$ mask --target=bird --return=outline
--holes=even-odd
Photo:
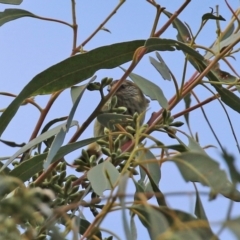
[[[134,115],[134,113],[142,114],[141,121],[140,119],[140,124],[144,123],[145,114],[150,101],[145,97],[141,89],[133,82],[129,80],[124,80],[123,82],[116,92],[113,96],[117,96],[117,102],[115,106],[113,107],[117,108],[122,107],[126,108],[126,110],[124,114],[132,116]],[[94,142],[87,147],[87,152],[89,156],[94,155],[98,156],[97,157],[97,158],[101,156],[101,149],[99,145],[95,142]],[[94,137],[96,137],[104,135],[104,127],[96,118],[94,125]],[[111,100],[110,98],[105,104],[102,109],[102,112],[109,110],[110,106]],[[115,80],[109,85],[108,86],[108,91],[111,91],[112,87],[114,87],[116,83],[117,84],[119,80]]]

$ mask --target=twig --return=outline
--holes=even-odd
[[[43,108],[40,116],[40,117],[32,134],[29,141],[33,140],[37,135],[41,127],[44,120],[52,105],[58,96],[59,96],[62,91],[59,91],[53,94],[52,95],[49,101],[44,109]]]
[[[63,24],[68,26],[72,28],[73,26],[70,24],[61,20],[49,18],[39,16],[35,15],[35,19],[36,18],[43,20],[55,22]]]
[[[72,50],[73,48],[72,53],[75,48],[76,48],[77,42],[77,33],[78,27],[76,17],[76,4],[75,0],[71,0],[72,10],[72,17],[73,25],[72,23],[73,33],[73,46]]]
[[[24,103],[29,103],[33,105],[34,105],[41,113],[42,109],[33,99],[34,98],[29,98],[25,99],[22,105],[26,104]],[[17,95],[10,93],[4,92],[0,92],[0,95],[8,96],[13,97],[17,97]]]
[[[103,26],[104,28],[104,26],[111,18],[117,11],[125,1],[126,0],[120,0],[120,2],[118,4],[105,20],[103,21],[91,35],[77,47],[72,51],[72,55],[75,55],[78,51],[79,53],[79,49],[84,46],[96,35],[98,31],[102,29]]]
[[[154,37],[160,37],[160,34],[161,36],[164,31],[165,33],[165,31],[179,14],[180,14],[191,1],[192,0],[186,0],[184,4],[173,14],[167,22],[159,31],[154,34]]]

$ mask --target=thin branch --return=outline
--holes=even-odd
[[[27,100],[26,98],[22,104],[22,105],[26,105],[24,104],[29,103],[33,105],[41,112],[42,110],[42,108],[35,102],[33,98],[27,98]],[[13,97],[15,97],[16,99],[17,95],[10,93],[4,92],[0,92],[0,95],[8,96]]]
[[[35,19],[36,18],[43,20],[55,22],[63,24],[68,26],[72,28],[73,26],[70,24],[61,20],[49,18],[39,16],[35,15]]]
[[[120,2],[118,4],[105,20],[101,23],[93,33],[83,42],[77,47],[74,49],[73,50],[72,55],[75,55],[78,51],[79,53],[79,49],[81,49],[81,47],[85,46],[102,28],[111,18],[115,13],[116,15],[117,10],[122,6],[125,1],[126,0],[120,0]]]
[[[186,0],[184,4],[174,13],[163,27],[158,31],[154,34],[154,37],[160,37],[163,32],[165,32],[166,28],[167,30],[168,28],[179,14],[182,12],[191,1],[192,0]]]
[[[202,112],[207,123],[211,131],[220,147],[222,151],[224,151],[223,147],[213,128],[209,120],[208,119],[206,114],[205,111],[201,105],[200,109],[201,107]],[[199,104],[200,102],[200,101],[198,97],[197,96],[193,90],[192,92],[191,92],[194,97]]]
[[[161,13],[165,8],[160,8],[162,7],[158,4],[154,4],[156,5],[153,4],[154,6],[155,6],[157,11],[156,14],[153,26],[151,32],[150,37],[153,37],[155,33],[159,20]],[[150,1],[151,5],[152,3]]]
[[[72,10],[72,17],[73,25],[72,23],[73,33],[73,46],[72,50],[73,48],[72,53],[75,48],[76,48],[77,42],[77,33],[78,27],[76,17],[76,4],[75,0],[71,0]]]
[[[53,94],[52,95],[49,101],[46,106],[42,111],[38,121],[34,130],[31,136],[29,141],[33,140],[37,135],[42,125],[44,120],[45,120],[45,118],[51,107],[54,102],[60,94],[63,91],[59,91]]]
[[[225,106],[224,105],[220,100],[218,100],[222,107],[226,115],[231,129],[234,139],[236,143],[237,148],[240,154],[240,148],[237,137],[235,133],[234,128],[232,124],[231,120]],[[214,95],[214,92],[204,84],[201,84],[207,89]]]

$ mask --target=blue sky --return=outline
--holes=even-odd
[[[0,29],[0,70],[1,74],[0,91],[18,94],[27,83],[36,75],[47,68],[69,57],[72,49],[72,29],[62,24],[26,17],[4,24]],[[148,39],[155,16],[155,9],[145,1],[139,1],[127,0],[119,10],[105,26],[111,33],[101,31],[83,48],[88,51],[97,47],[119,42],[140,39]],[[76,6],[78,27],[78,45],[85,40],[116,5],[119,1],[101,1],[93,0],[91,1],[78,1]],[[59,19],[71,23],[71,1],[45,0],[24,0],[20,6],[0,4],[0,12],[7,8],[21,8],[40,16]],[[3,139],[21,143],[28,141],[39,116],[38,111],[30,105],[21,107],[2,136]],[[218,3],[221,15],[228,21],[220,23],[223,30],[232,15],[222,0],[203,0],[199,1],[192,1],[179,18],[188,24],[195,34],[201,22],[201,16],[205,13],[210,12],[210,7],[215,8]],[[239,155],[224,113],[217,102],[212,102],[204,108],[219,137],[228,151],[234,154],[238,160]],[[163,193],[178,191],[194,191],[193,185],[184,181],[175,165],[171,163],[167,163],[162,166],[162,178],[159,186]],[[146,55],[139,65],[135,68],[134,72],[152,81],[161,87],[168,100],[174,93],[174,87],[172,82],[164,81],[150,63]],[[219,229],[219,222],[225,218],[229,200],[219,195],[216,201],[209,202],[207,196],[202,196],[203,204],[214,231]],[[218,146],[202,115],[201,111],[197,110],[190,114],[190,122],[194,133],[198,132],[201,146],[212,144]],[[70,91],[66,90],[60,95],[46,119],[45,123],[57,117],[68,116],[72,104]],[[96,106],[101,97],[95,92],[86,92],[79,106],[75,118],[81,124]],[[183,54],[177,51],[160,53],[177,79],[181,80],[184,58]],[[171,207],[193,213],[195,197],[188,195],[182,196],[166,197]],[[216,37],[216,21],[209,21],[197,40],[198,45],[209,46]],[[124,240],[121,219],[118,214],[112,213],[103,223],[103,228],[112,228],[114,224],[119,229],[119,237]],[[96,74],[99,80],[106,76],[116,79],[120,78],[123,73],[121,69],[99,70]],[[164,1],[157,1],[162,6],[166,7],[169,12],[174,12],[184,1]],[[228,108],[237,136],[240,136],[239,115]],[[219,150],[212,148],[206,151],[220,163],[221,168],[228,169],[221,159]],[[201,101],[212,95],[201,87],[197,87],[196,92]],[[16,150],[0,144],[1,156],[8,156],[13,154]],[[171,27],[161,37],[166,38],[176,39],[176,30]],[[4,108],[13,100],[8,97],[0,96],[0,109]],[[44,107],[50,96],[36,96],[35,101]],[[160,106],[155,102],[151,102],[147,120],[153,111],[158,111]],[[230,231],[226,230],[221,234],[220,239],[235,239]],[[138,232],[139,239],[147,239],[149,234],[142,228]],[[84,139],[92,136],[92,124],[80,138]],[[235,55],[236,61],[228,59],[238,72],[239,53]],[[240,216],[239,203],[234,203],[233,216]],[[229,4],[236,10],[239,6],[239,1],[229,0]],[[184,109],[184,104],[180,103],[172,112],[174,114]],[[172,141],[162,135],[155,135],[167,144]],[[167,17],[161,16],[158,28],[167,21]],[[193,68],[189,67],[186,75],[190,77],[194,72]],[[224,63],[220,63],[222,70],[231,72]],[[79,151],[65,159],[69,160],[79,155]],[[208,192],[208,188],[198,185],[200,190]],[[67,136],[66,143],[73,133],[71,129]],[[134,190],[130,185],[128,191],[131,195]],[[149,54],[155,58],[154,53]],[[181,128],[187,131],[186,127]]]

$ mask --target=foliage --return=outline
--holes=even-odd
[[[239,152],[240,148],[231,119],[226,110],[226,105],[232,111],[240,113],[239,78],[220,69],[219,60],[223,61],[237,74],[227,59],[238,52],[234,48],[240,40],[239,27],[235,29],[234,24],[240,13],[240,9],[234,11],[226,4],[233,14],[233,18],[223,32],[220,28],[220,21],[227,21],[218,13],[206,13],[202,17],[199,29],[193,31],[188,24],[182,23],[180,14],[188,5],[188,0],[173,14],[169,12],[152,0],[145,2],[156,9],[156,15],[153,25],[150,38],[116,43],[86,51],[83,47],[101,30],[110,31],[103,27],[126,1],[121,0],[111,13],[85,41],[77,46],[78,29],[75,5],[77,1],[71,0],[73,21],[69,23],[56,19],[45,18],[21,9],[7,9],[0,13],[0,25],[24,17],[30,17],[39,20],[52,21],[73,28],[73,48],[71,56],[39,73],[15,96],[11,93],[1,92],[1,96],[13,96],[14,100],[2,112],[0,119],[0,137],[4,133],[20,107],[27,104],[32,104],[41,112],[28,144],[17,144],[14,139],[7,140],[0,138],[0,145],[8,147],[20,147],[18,151],[1,163],[0,204],[1,239],[69,239],[111,239],[118,235],[110,225],[108,230],[100,228],[102,222],[111,211],[121,211],[125,235],[125,239],[137,239],[137,233],[142,226],[147,229],[150,239],[217,239],[224,228],[229,228],[240,240],[240,235],[238,227],[240,218],[230,218],[232,201],[240,202],[240,193],[236,187],[240,180],[240,173],[236,170],[234,157],[225,150],[204,113],[203,106],[213,101],[219,101],[226,115]],[[123,72],[117,87],[129,76],[150,99],[158,103],[159,107],[148,120],[146,124],[140,125],[141,115],[128,116],[121,114],[124,109],[118,108],[115,113],[100,113],[104,104],[115,94],[113,90],[104,96],[104,90],[111,82],[112,78],[105,78],[97,82],[94,74],[101,69],[112,69],[130,61],[128,69],[121,68]],[[184,180],[192,183],[196,191],[195,212],[186,212],[178,210],[178,206],[169,207],[165,195],[160,188],[161,175],[160,168],[167,162],[173,162],[179,170]],[[218,144],[222,155],[229,169],[221,169],[218,161],[207,153],[205,147],[201,147],[197,136],[193,136],[188,114],[201,108]],[[230,205],[226,220],[221,223],[221,229],[217,234],[213,232],[201,199],[201,193],[197,188],[197,182],[207,187],[210,200],[214,200],[219,195],[228,199]],[[165,80],[172,81],[176,94],[169,100],[165,95],[165,90],[144,77],[132,72],[138,64],[150,52],[156,52],[156,58],[150,57],[150,62]],[[99,91],[101,99],[92,113],[74,133],[68,143],[63,142],[70,128],[79,124],[73,118],[83,94],[88,91]],[[47,123],[44,122],[53,104],[64,91],[70,88],[73,105],[68,117],[56,118]],[[185,56],[184,70],[182,68],[182,81],[178,80],[160,55],[163,51],[169,53],[179,51]],[[198,44],[199,33],[209,21],[217,21],[217,38],[210,48]],[[82,149],[82,158],[75,159],[73,164],[66,161],[64,156],[97,141],[102,148],[103,157],[99,159]],[[82,135],[88,126],[96,117],[105,127],[105,137],[82,139]],[[211,92],[212,96],[200,102],[194,90],[202,85]],[[52,95],[44,109],[32,97],[47,94]],[[161,37],[166,30],[173,27],[178,31],[177,39],[166,39]],[[128,121],[130,125],[120,126],[118,136],[113,138],[112,127],[121,125],[122,121]],[[186,109],[172,115],[173,110],[184,99]],[[186,79],[187,64],[192,64],[195,71],[190,79]],[[185,132],[181,128],[184,123],[175,119],[183,116],[190,132]],[[131,196],[127,195],[126,188],[131,181],[135,189]],[[90,210],[94,218],[92,220],[83,215],[82,208]],[[167,16],[168,20],[157,30],[158,22],[161,16]],[[0,3],[20,5],[23,1],[5,0]],[[166,136],[167,141],[157,138],[159,131]],[[111,190],[107,198],[102,194],[107,190]],[[200,54],[199,49],[206,49],[206,55]],[[135,225],[136,216],[142,225]],[[148,200],[156,198],[156,205]],[[87,79],[87,83],[76,86]],[[197,103],[192,105],[193,97]],[[186,136],[189,143],[184,143]],[[199,132],[204,131],[200,125]],[[227,178],[229,170],[231,179]],[[91,200],[85,200],[89,195]],[[130,224],[128,218],[130,212]]]

